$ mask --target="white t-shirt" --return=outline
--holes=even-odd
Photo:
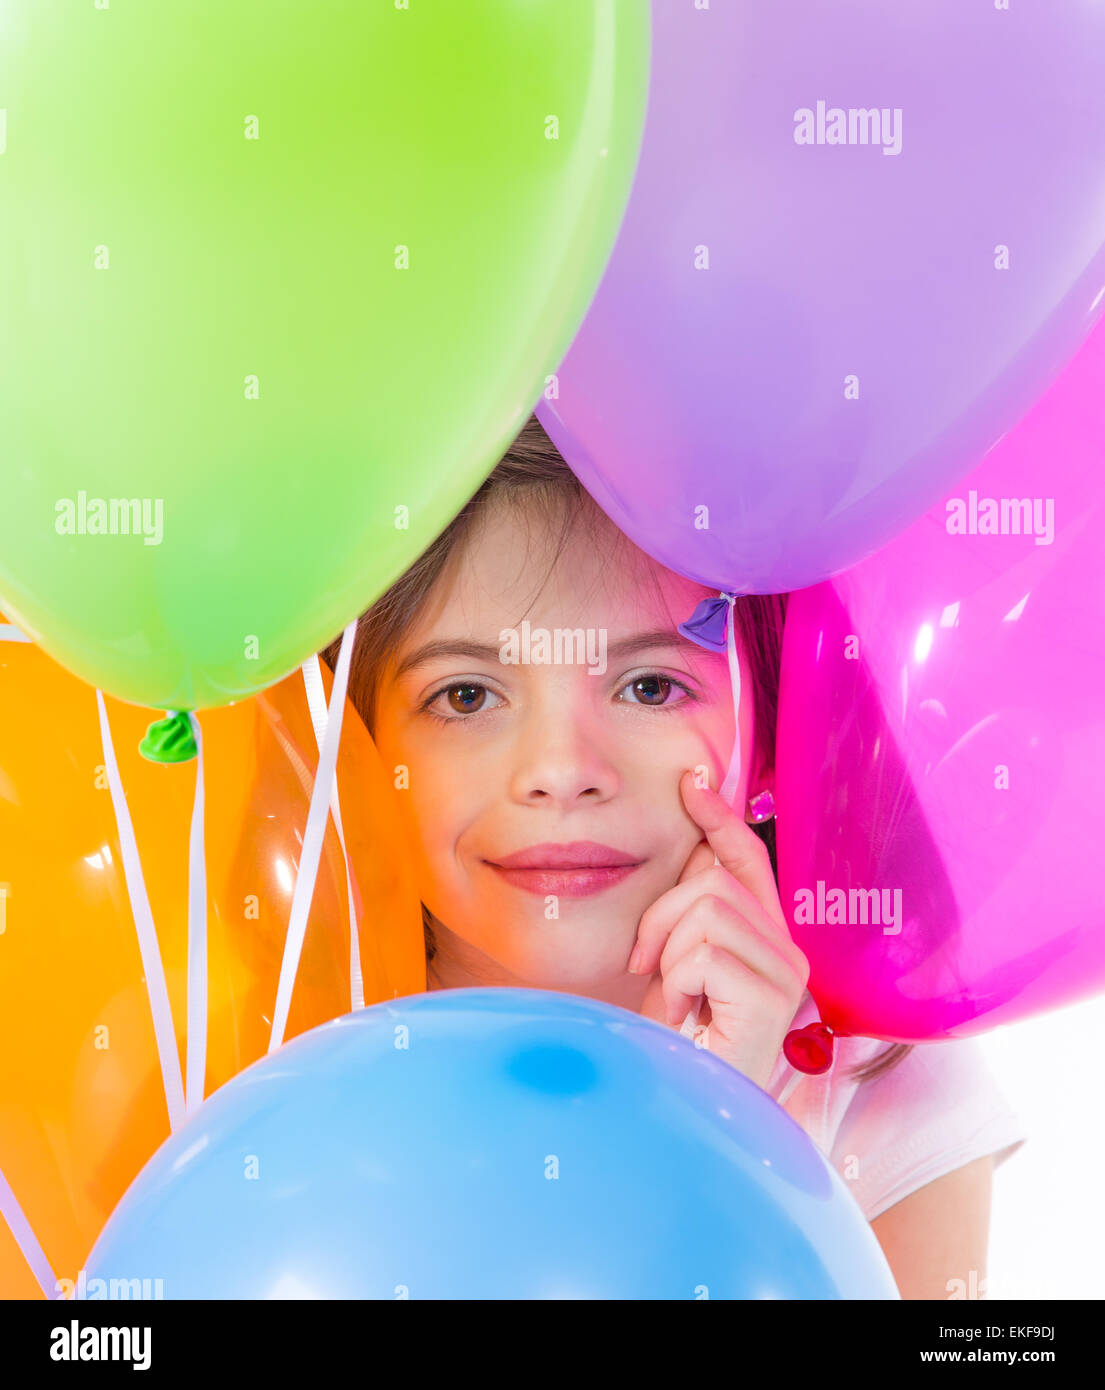
[[[883,1053],[890,1044],[868,1038],[836,1038],[832,1068],[821,1076],[802,1075],[782,1101],[783,1108],[807,1133],[843,1177],[869,1221],[922,1186],[984,1155],[994,1154],[995,1166],[1009,1157],[1028,1137],[1019,1119],[997,1083],[975,1038],[921,1043],[883,1075],[861,1083],[847,1073]],[[797,1074],[781,1053],[766,1091],[777,1101]],[[818,1021],[818,1010],[807,991],[791,1025],[796,1028]]]

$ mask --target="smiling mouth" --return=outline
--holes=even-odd
[[[640,867],[640,863],[599,866],[519,868],[505,867],[489,861],[485,861],[499,876],[512,885],[539,896],[586,897],[612,887],[622,882]]]
[[[499,861],[487,860],[483,861],[511,885],[540,896],[586,897],[615,886],[630,876],[645,861],[636,859],[633,854],[592,840],[579,840],[568,843],[546,842],[502,856]]]

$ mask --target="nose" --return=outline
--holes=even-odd
[[[513,800],[522,804],[543,805],[566,811],[580,802],[600,803],[615,795],[620,785],[620,777],[598,731],[578,707],[551,709],[546,704],[519,728],[514,764],[510,780],[510,793]]]

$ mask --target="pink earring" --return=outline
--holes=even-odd
[[[773,794],[770,789],[765,789],[749,799],[748,808],[751,813],[753,823],[761,823],[774,817],[776,812]]]

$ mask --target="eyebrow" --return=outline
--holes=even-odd
[[[462,657],[490,662],[499,661],[501,646],[485,644],[462,638],[444,638],[430,641],[412,650],[399,664],[395,673],[395,679],[399,679],[411,670],[441,657]],[[673,648],[696,653],[700,648],[676,630],[668,628],[639,633],[607,643],[607,656],[617,658],[641,651],[659,648]]]

